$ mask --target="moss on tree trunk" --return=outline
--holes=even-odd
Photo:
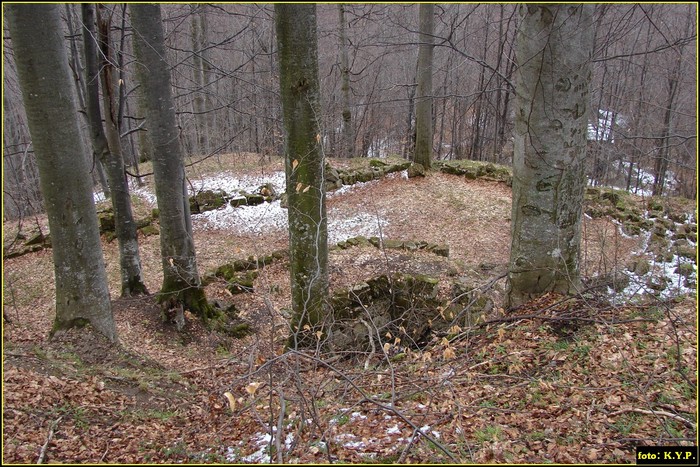
[[[160,8],[157,4],[130,4],[135,35],[134,47],[138,61],[137,75],[144,92],[143,97],[153,145],[152,159],[161,233],[160,237],[163,274],[163,285],[160,292],[160,303],[178,301],[186,309],[206,321],[211,318],[212,309],[208,303],[198,274],[185,178],[183,153],[179,141],[172,95],[169,66],[165,60],[166,54]]]
[[[317,49],[316,6],[312,4],[275,4],[276,29],[278,40],[280,68],[280,84],[286,140],[286,182],[290,243],[290,269],[293,307],[292,332],[289,343],[294,348],[315,343],[317,334],[325,316],[328,291],[328,258],[326,204],[324,164],[319,125],[321,115]]]

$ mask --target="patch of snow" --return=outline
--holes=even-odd
[[[597,123],[588,123],[588,140],[595,141],[603,141],[611,143],[614,143],[614,132],[627,127],[627,118],[612,110],[600,109],[598,111],[598,119]]]
[[[241,191],[252,193],[261,186],[270,183],[278,193],[285,192],[286,183],[285,174],[282,170],[265,175],[237,177],[231,174],[225,173],[199,180],[190,180],[191,184],[189,189],[192,196],[196,191],[207,190],[224,190],[228,195],[233,195]]]
[[[132,193],[138,196],[148,203],[152,207],[157,207],[157,199],[154,193],[153,193],[146,187],[141,187],[133,190],[132,189]]]
[[[242,206],[234,208],[228,204],[220,209],[192,215],[193,222],[196,228],[229,230],[242,234],[262,235],[274,230],[288,230],[288,211],[281,207],[280,200],[269,203],[265,203],[255,206]],[[383,217],[365,212],[359,212],[351,217],[344,217],[332,209],[328,214],[328,240],[332,244],[357,236],[379,236],[382,229],[389,224]],[[262,185],[270,182],[278,192],[284,192],[285,174],[280,171],[264,176],[249,176],[237,178],[227,174],[223,174],[191,182],[196,191],[207,189],[224,191],[233,197],[240,191],[253,192]],[[151,206],[156,207],[156,196],[147,187],[135,188],[132,192],[140,197]],[[371,181],[343,187],[329,194],[328,196],[338,196],[377,182]]]
[[[353,412],[351,415],[350,420],[353,421],[362,420],[367,419],[367,416],[359,412]]]
[[[363,236],[367,237],[380,236],[381,230],[388,225],[388,221],[384,218],[375,214],[365,212],[361,212],[350,218],[339,218],[332,210],[329,214],[328,231],[328,235],[329,243],[334,244],[356,236]]]
[[[333,198],[337,196],[343,195],[356,190],[361,189],[365,187],[371,186],[378,183],[378,180],[373,180],[366,182],[357,182],[352,185],[344,185],[337,189],[327,193],[327,198]]]
[[[365,443],[362,441],[349,441],[345,443],[344,442],[343,447],[351,449],[360,449],[366,447]]]
[[[271,460],[269,454],[265,454],[269,451],[269,445],[272,440],[272,436],[267,433],[263,433],[256,439],[256,443],[259,449],[253,453],[240,459],[241,461],[251,463],[270,463]],[[232,462],[236,462],[238,459],[228,459]]]
[[[253,453],[247,456],[241,457],[238,455],[233,447],[228,447],[226,457],[229,462],[236,463],[242,462],[249,463],[271,463],[271,459],[269,455],[270,446],[273,441],[273,436],[268,433],[257,433],[254,439],[255,444],[260,448]],[[288,451],[291,447],[294,440],[294,434],[290,432],[286,436],[284,442],[284,446]],[[276,433],[276,427],[272,427],[272,431]]]
[[[696,293],[696,289],[685,286],[687,278],[675,272],[679,265],[688,262],[674,254],[670,262],[660,262],[652,261],[649,272],[642,276],[627,271],[631,283],[619,294],[609,288],[608,292],[614,303],[620,303],[645,293],[658,296],[665,299],[687,294],[692,295]],[[642,245],[637,254],[646,255],[652,232],[644,232],[642,240]],[[650,281],[663,281],[667,284],[663,291],[657,292],[648,285]],[[697,283],[697,265],[693,263],[693,270],[687,282]],[[673,231],[667,230],[665,236],[670,239],[673,235]],[[691,247],[696,248],[696,243],[688,241]],[[616,222],[621,231],[621,226]]]
[[[106,196],[105,198],[104,192],[100,191],[101,192],[94,192],[93,194],[94,202],[97,203],[101,202],[106,201]]]
[[[387,434],[391,435],[394,434],[400,434],[401,432],[400,427],[399,429],[398,425],[393,425],[395,426],[391,427],[387,430]]]
[[[263,234],[273,230],[286,230],[288,226],[287,210],[281,207],[280,200],[269,203],[264,203],[254,206],[242,206],[234,208],[228,203],[224,208],[205,212],[200,214],[192,215],[192,220],[203,228],[232,230],[239,233]]]

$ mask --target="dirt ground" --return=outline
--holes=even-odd
[[[375,219],[382,238],[448,245],[448,259],[426,251],[395,250],[364,246],[330,251],[331,289],[346,288],[380,274],[403,272],[427,274],[447,284],[451,278],[466,277],[495,303],[473,326],[434,335],[424,348],[407,348],[388,340],[383,347],[353,354],[285,350],[290,293],[288,267],[284,259],[260,270],[252,293],[231,295],[219,279],[206,287],[208,299],[236,307],[239,321],[253,331],[241,339],[209,330],[192,316],[182,333],[161,320],[155,297],[119,298],[118,244],[103,240],[119,342],[113,345],[88,329],[67,331],[48,341],[54,310],[53,266],[50,248],[3,261],[3,463],[202,463],[464,463],[635,463],[635,446],[694,444],[697,434],[697,320],[695,295],[666,299],[639,296],[620,303],[595,290],[572,299],[549,294],[514,311],[501,308],[510,242],[510,188],[501,182],[470,179],[436,172],[424,178],[406,178],[397,173],[328,197],[329,223],[343,228],[343,219]],[[199,271],[204,274],[232,260],[265,255],[287,247],[287,231],[274,227],[253,233],[213,228],[194,218]],[[609,217],[584,220],[582,270],[586,278],[616,272],[645,245],[645,236],[626,236]],[[224,173],[264,177],[282,170],[281,161],[231,154],[188,168],[191,179]],[[161,283],[158,235],[139,237],[146,286],[154,294]],[[136,218],[148,215],[152,206],[134,196]],[[46,225],[45,217],[23,220],[24,232]],[[4,244],[17,234],[17,223],[4,223]],[[359,161],[332,161],[335,166],[351,166]]]

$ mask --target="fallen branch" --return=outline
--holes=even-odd
[[[657,411],[641,409],[633,408],[627,408],[629,409],[624,409],[608,414],[611,416],[619,415],[625,413],[632,412],[651,415],[659,415],[674,419],[683,423],[690,428],[694,430],[697,428],[694,423],[678,415],[669,412],[661,411]]]
[[[537,319],[545,321],[558,321],[562,322],[574,321],[591,322],[599,324],[611,325],[635,322],[655,322],[659,320],[651,318],[636,318],[620,320],[614,320],[610,321],[600,318],[591,318],[571,316],[564,316],[554,317],[542,316],[538,313],[535,314],[519,315],[493,319],[478,324],[479,327],[483,327],[492,324],[512,322],[530,319]]]
[[[54,432],[57,425],[61,420],[64,417],[62,416],[57,419],[51,423],[47,436],[47,438],[40,451],[38,461],[37,459],[37,464],[42,464],[45,458],[48,446],[54,435]]]

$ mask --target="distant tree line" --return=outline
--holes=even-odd
[[[696,5],[692,4],[596,4],[592,88],[587,117],[591,125],[586,172],[592,184],[614,185],[634,190],[647,181],[655,193],[696,197]],[[184,153],[196,159],[214,154],[251,151],[268,157],[282,153],[283,132],[273,5],[239,4],[163,4],[163,14],[167,60],[171,68],[177,126]],[[412,158],[416,128],[418,80],[419,18],[417,5],[383,4],[319,4],[318,9],[319,73],[322,107],[319,118],[325,153],[332,157],[400,155]],[[511,164],[513,151],[515,50],[513,41],[520,26],[515,4],[434,4],[432,87],[432,156],[444,159],[470,159]],[[130,174],[138,174],[138,162],[152,158],[145,112],[136,76],[133,29],[129,9],[117,3],[101,7],[102,34],[110,43],[113,81],[122,83],[115,98],[119,105],[116,121],[122,142],[123,158]],[[6,29],[4,46],[3,104],[4,108],[4,215],[7,220],[42,210],[34,153],[19,92],[11,42]],[[74,79],[79,87],[79,111],[86,116],[84,42],[80,4],[68,4],[61,7],[64,37]],[[106,170],[97,156],[90,163],[92,176],[106,187]],[[82,119],[81,130],[88,130],[88,120]]]

